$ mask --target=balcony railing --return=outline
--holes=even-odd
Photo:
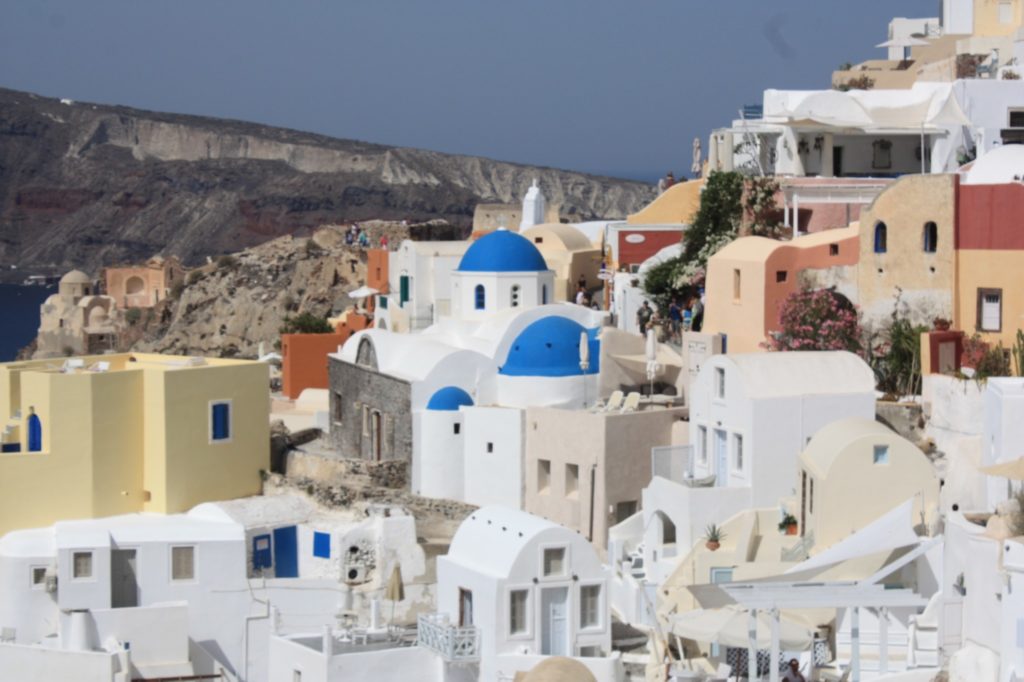
[[[417,644],[433,651],[441,656],[446,662],[453,663],[463,662],[468,663],[479,661],[479,631],[474,626],[464,627],[458,627],[451,624],[446,616],[442,614],[427,614],[418,616],[417,631]]]

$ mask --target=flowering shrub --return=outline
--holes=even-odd
[[[772,335],[766,345],[771,350],[780,351],[845,350],[859,353],[862,349],[861,338],[862,334],[858,319],[858,310],[846,297],[832,289],[802,291],[791,294],[782,304],[780,312],[780,331]]]
[[[968,338],[965,338],[963,342],[963,349],[961,357],[961,366],[976,369],[981,363],[991,348],[989,344],[981,339],[980,335],[976,334]]]

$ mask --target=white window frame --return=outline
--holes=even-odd
[[[554,543],[550,544],[542,544],[538,548],[540,582],[565,581],[571,576],[571,547],[563,544]],[[563,572],[559,574],[547,575],[545,572],[545,553],[550,550],[563,550]]]
[[[511,640],[529,640],[533,638],[534,626],[534,598],[532,585],[528,584],[518,584],[508,586],[505,591],[505,604],[508,606],[505,621],[505,626],[508,638]],[[521,632],[513,632],[511,627],[512,595],[515,592],[526,592],[526,597],[525,612],[524,616],[525,622],[525,629]]]
[[[578,629],[582,632],[591,632],[600,631],[605,628],[605,603],[607,590],[603,582],[580,582],[577,600],[577,621]],[[598,595],[596,609],[596,624],[584,625],[583,620],[583,613],[584,603],[583,592],[584,588],[598,588]]]
[[[229,444],[233,442],[235,431],[235,425],[233,403],[233,399],[219,399],[209,401],[207,409],[208,424],[207,428],[208,444],[213,445],[220,445]],[[213,408],[217,405],[228,405],[228,437],[223,439],[214,439],[213,434]]]
[[[92,550],[71,550],[70,574],[72,582],[96,582],[96,569],[95,552]],[[76,559],[77,555],[89,555],[89,560],[90,574],[87,576],[75,576],[76,566]]]
[[[1000,25],[1009,25],[1013,23],[1014,17],[1014,5],[1012,0],[999,0],[997,7],[997,20]]]
[[[743,473],[745,464],[744,440],[743,433],[732,433],[732,470],[737,473]]]
[[[176,584],[189,584],[198,582],[198,546],[194,544],[177,544],[169,546],[168,555],[168,570],[169,582]],[[184,549],[191,548],[192,552],[192,578],[174,578],[174,549]]]

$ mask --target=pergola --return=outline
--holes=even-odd
[[[688,588],[703,606],[714,607],[735,604],[748,611],[748,676],[750,680],[757,679],[757,632],[758,612],[768,612],[771,635],[770,641],[769,682],[779,682],[780,646],[779,641],[780,611],[784,609],[851,609],[851,645],[850,682],[860,682],[860,640],[859,615],[862,608],[877,609],[880,614],[880,673],[888,672],[888,638],[886,613],[889,608],[924,608],[929,600],[909,589],[887,589],[881,580],[923,555],[943,538],[939,536],[921,542],[911,550],[863,580],[851,581],[765,580],[765,581],[699,585]]]
[[[795,182],[783,180],[781,189],[783,194],[784,227],[792,227],[792,238],[797,238],[799,229],[799,210],[801,202],[811,204],[869,205],[888,186],[889,182],[843,182],[839,180],[821,183]],[[848,210],[847,219],[848,224],[851,217]]]

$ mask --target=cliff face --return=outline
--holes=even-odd
[[[18,264],[20,271],[80,268],[93,272],[103,265],[141,260],[161,251],[195,265],[206,256],[234,251],[286,234],[308,234],[317,225],[374,219],[418,221],[440,219],[468,228],[477,202],[517,202],[533,179],[538,177],[549,201],[580,220],[603,217],[622,217],[643,207],[654,195],[650,187],[641,183],[420,150],[388,147],[235,121],[149,112],[122,107],[65,102],[0,88],[0,268]]]

